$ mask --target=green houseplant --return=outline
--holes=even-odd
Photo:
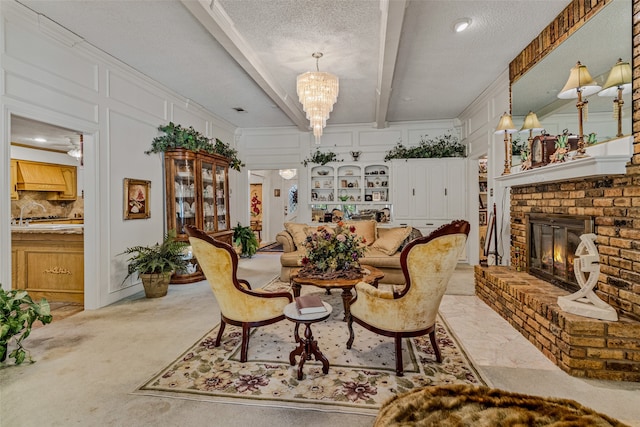
[[[232,228],[234,232],[233,237],[234,244],[241,249],[241,256],[250,258],[256,253],[259,246],[259,243],[252,229],[247,226],[242,226],[239,222],[236,227]]]
[[[317,150],[309,157],[303,160],[302,163],[305,167],[311,163],[316,163],[322,165],[326,164],[333,161],[342,161],[337,159],[337,154],[330,151],[324,153]]]
[[[162,152],[173,149],[181,148],[196,152],[203,151],[212,154],[217,154],[229,159],[231,168],[235,170],[240,171],[244,164],[237,156],[238,152],[227,144],[216,138],[210,139],[206,137],[192,127],[185,128],[172,122],[168,124],[159,126],[157,129],[165,133],[153,139],[151,148],[144,153],[148,154]]]
[[[127,254],[131,256],[128,259],[128,273],[124,280],[133,274],[137,272],[143,283],[145,294],[148,298],[164,297],[167,293],[170,279],[174,271],[178,271],[185,270],[188,262],[184,255],[184,250],[189,244],[176,240],[176,234],[175,230],[170,230],[165,234],[163,242],[148,246],[135,246],[126,249],[121,255]]]
[[[39,303],[34,302],[26,290],[14,290],[6,291],[0,287],[0,362],[4,363],[7,357],[14,358],[16,366],[23,363],[27,356],[28,351],[23,346],[22,342],[30,335],[33,323],[38,320],[45,324],[52,322],[52,316],[50,312],[50,306],[46,299],[42,298]],[[8,345],[13,339],[17,347],[8,354]],[[29,354],[28,361],[33,362]]]
[[[418,145],[412,147],[408,147],[398,142],[394,148],[387,152],[384,160],[387,161],[394,159],[427,158],[466,157],[465,151],[465,146],[459,142],[457,137],[448,133],[434,138],[427,138],[427,136],[422,136]]]

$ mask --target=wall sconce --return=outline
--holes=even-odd
[[[588,101],[583,100],[583,96],[588,96],[597,92],[601,89],[591,77],[586,66],[582,64],[578,61],[575,67],[571,69],[569,78],[564,87],[557,96],[561,99],[569,99],[578,98],[576,105],[578,112],[578,120],[579,128],[577,148],[577,152],[575,158],[587,157],[585,150],[583,127],[583,109],[585,109],[585,116],[587,112],[586,109]]]
[[[519,132],[523,133],[528,131],[529,133],[527,149],[529,154],[531,153],[532,144],[533,140],[533,136],[532,135],[534,131],[538,132],[544,130],[538,119],[536,114],[531,111],[525,116],[524,122]]]
[[[622,107],[624,103],[622,95],[631,92],[632,86],[632,71],[629,63],[619,59],[618,61],[611,70],[602,90],[597,95],[602,96],[616,97],[613,101],[614,111],[614,117],[617,121],[618,126],[617,137],[622,137]]]
[[[495,132],[496,135],[504,133],[505,157],[504,170],[502,175],[510,174],[511,162],[511,140],[510,134],[517,132],[517,130],[514,125],[511,116],[505,112],[501,117],[498,125]]]

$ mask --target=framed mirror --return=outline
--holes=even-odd
[[[557,95],[562,89],[568,80],[571,68],[579,61],[588,67],[590,74],[599,85],[603,86],[611,69],[619,59],[632,63],[632,0],[612,0],[580,28],[512,84],[512,113],[514,124],[520,128],[527,113],[533,111],[549,135],[557,135],[567,128],[571,134],[578,134],[578,116],[575,99],[558,99]],[[584,134],[596,133],[598,143],[615,138],[617,133],[617,120],[613,115],[613,97],[605,97],[595,94],[588,97],[588,115],[584,125]],[[632,93],[623,95],[622,133],[626,135],[632,134]],[[526,141],[529,136],[528,132],[519,134],[520,140]],[[533,137],[541,132],[534,132]]]

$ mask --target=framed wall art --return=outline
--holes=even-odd
[[[124,220],[137,219],[145,219],[150,217],[150,193],[151,181],[126,178],[124,180]]]

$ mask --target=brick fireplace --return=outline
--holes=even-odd
[[[504,318],[559,367],[573,376],[626,381],[640,381],[640,254],[640,227],[634,226],[634,221],[640,222],[640,176],[626,175],[517,186],[511,187],[511,255],[512,263],[516,260],[515,253],[526,255],[518,258],[519,263],[510,267],[476,267],[476,294]],[[619,322],[603,321],[565,313],[557,305],[557,297],[571,293],[527,272],[528,245],[526,241],[528,218],[532,213],[546,217],[572,215],[593,218],[600,257],[601,271],[596,291],[597,295],[616,309],[620,318]]]
[[[577,161],[557,166],[560,174],[553,179],[544,178],[554,166],[544,166],[520,182],[507,184],[511,189],[510,225],[512,266],[475,267],[476,294],[526,337],[551,360],[572,376],[640,382],[640,13],[640,0],[633,0],[633,61],[633,127],[632,150],[622,156],[624,167],[614,172],[603,172],[606,167],[593,173],[576,173]],[[527,273],[526,215],[531,213],[545,215],[579,215],[593,218],[595,242],[600,255],[600,273],[596,290],[597,295],[616,309],[620,321],[615,322],[592,319],[563,312],[557,305],[557,297],[570,293]],[[610,1],[594,0],[589,2],[572,1],[562,13],[510,63],[509,73],[512,84]]]

